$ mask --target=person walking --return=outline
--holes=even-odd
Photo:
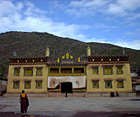
[[[25,112],[26,114],[27,110],[27,109],[29,105],[29,103],[27,95],[23,89],[21,95],[20,93],[20,98],[21,108],[21,112],[24,113]]]
[[[116,95],[118,98],[119,94],[118,91],[116,91]]]

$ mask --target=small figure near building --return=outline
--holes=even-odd
[[[20,93],[20,98],[21,108],[21,112],[24,113],[25,112],[26,114],[27,110],[27,107],[28,109],[29,103],[28,98],[24,90],[23,89],[21,95]]]
[[[114,92],[110,92],[110,97],[114,97]]]
[[[118,91],[116,91],[116,95],[118,98],[119,94]]]
[[[67,97],[67,90],[65,93],[65,97]]]

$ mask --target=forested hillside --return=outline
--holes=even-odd
[[[81,58],[82,61],[86,55],[86,49],[88,45],[91,47],[92,55],[122,55],[123,51],[123,49],[125,50],[125,54],[130,55],[130,58],[131,68],[139,68],[140,66],[140,50],[136,50],[128,48],[124,48],[117,46],[109,44],[92,42],[91,43],[87,43],[72,39],[59,37],[51,34],[46,33],[30,32],[17,32],[13,31],[11,32],[1,33],[0,36],[0,77],[5,77],[7,76],[8,66],[9,62],[8,57],[12,57],[13,56],[13,52],[16,52],[18,57],[39,56],[43,56],[45,55],[45,51],[47,47],[47,45],[50,49],[50,56],[52,57],[53,61],[56,61],[58,57],[60,57],[68,52],[69,53],[74,56],[75,62],[76,62],[78,57],[82,57]]]

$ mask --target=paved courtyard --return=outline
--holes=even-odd
[[[140,116],[140,97],[88,97],[66,97],[68,98],[62,97],[29,97],[29,101],[30,105],[27,113],[20,113],[20,108],[19,97],[0,97],[0,116],[8,115],[5,117],[10,117],[10,113],[12,117],[17,116],[21,117],[28,116],[38,116],[40,115],[41,117],[46,116],[91,116],[95,115],[96,116],[107,116],[110,114],[113,116],[117,116],[117,114],[121,115],[122,114],[132,115],[136,116]]]

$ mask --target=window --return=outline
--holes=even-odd
[[[42,76],[42,68],[37,68],[36,75],[38,76]]]
[[[113,70],[112,66],[108,66],[103,68],[104,75],[112,75],[113,74]]]
[[[61,68],[61,73],[72,73],[72,68]]]
[[[25,81],[25,89],[30,89],[31,87],[31,81]]]
[[[20,74],[20,68],[14,68],[14,74],[15,76],[19,76]]]
[[[19,89],[19,81],[14,81],[13,84],[13,89]]]
[[[112,88],[112,81],[105,81],[105,88]]]
[[[24,68],[24,76],[33,76],[33,68]]]
[[[99,88],[99,81],[92,81],[93,83],[93,88]]]
[[[117,74],[123,74],[123,71],[122,66],[117,66]]]
[[[55,73],[59,73],[59,68],[50,68],[50,73],[53,73],[51,74]]]
[[[84,73],[84,68],[74,68],[74,73]]]
[[[118,80],[117,83],[117,88],[124,88],[124,81],[122,80]]]
[[[36,81],[36,87],[37,89],[41,89],[42,87],[42,81]]]
[[[94,74],[98,74],[98,67],[92,67],[93,73]]]

